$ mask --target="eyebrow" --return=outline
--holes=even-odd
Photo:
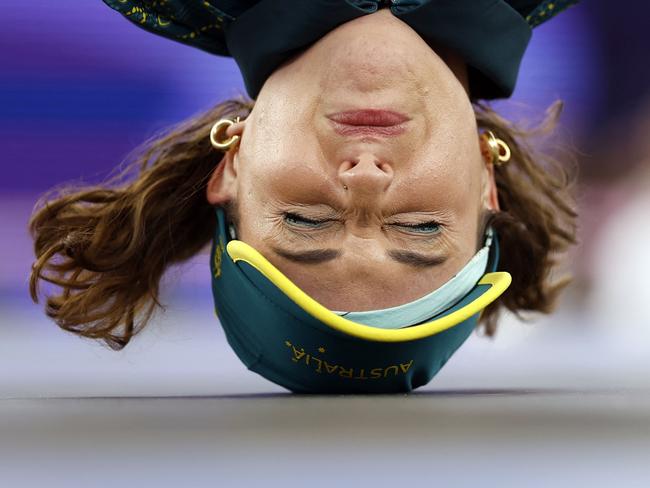
[[[295,262],[311,264],[318,264],[336,259],[342,255],[342,252],[334,249],[317,249],[313,250],[296,252],[273,247],[273,251],[279,255],[287,259]]]
[[[341,256],[343,252],[333,249],[318,249],[306,251],[291,251],[274,247],[273,251],[286,259],[296,262],[308,264],[318,264],[334,260]],[[447,260],[447,256],[442,255],[430,256],[414,252],[403,250],[388,250],[387,255],[397,262],[420,268],[437,266],[443,263]]]
[[[447,259],[447,255],[439,255],[429,256],[420,253],[402,250],[389,250],[387,253],[390,257],[396,261],[412,266],[422,268],[436,266],[443,264]]]

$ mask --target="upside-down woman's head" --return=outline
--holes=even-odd
[[[206,245],[214,235],[215,219],[212,206],[226,206],[239,238],[256,248],[307,293],[332,310],[363,310],[385,308],[411,301],[438,288],[460,270],[475,253],[489,214],[502,244],[501,268],[513,274],[513,286],[484,316],[491,334],[499,304],[513,310],[549,310],[557,289],[547,281],[554,255],[574,240],[573,218],[564,171],[544,168],[521,142],[525,136],[484,106],[473,104],[469,98],[466,66],[458,56],[442,48],[434,50],[403,22],[384,11],[343,24],[275,71],[265,83],[255,103],[228,101],[151,142],[124,176],[138,172],[134,180],[62,195],[43,206],[31,221],[37,259],[30,286],[35,300],[39,279],[61,286],[62,292],[48,296],[47,312],[63,328],[121,349],[142,326],[158,302],[159,281],[167,266],[188,259]],[[228,135],[241,135],[239,146],[218,155],[209,143],[209,130],[216,120],[239,115],[245,120],[230,127]],[[492,129],[512,147],[512,160],[507,167],[494,169],[479,136],[479,129]],[[363,125],[347,111],[378,108],[392,113]]]
[[[446,54],[447,63],[409,27],[386,10],[354,20],[336,29],[273,74],[264,85],[249,117],[229,131],[242,136],[238,149],[229,152],[208,185],[208,199],[214,206],[235,202],[238,237],[260,251],[301,288],[328,308],[339,310],[369,310],[399,305],[427,294],[449,280],[476,254],[482,214],[498,208],[492,169],[481,155],[475,116],[467,93],[465,65],[456,56]],[[349,112],[364,109],[385,110],[384,119],[363,121]],[[381,116],[381,112],[369,112],[365,117]]]

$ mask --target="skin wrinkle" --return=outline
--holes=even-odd
[[[480,216],[495,201],[495,184],[481,155],[474,112],[467,93],[465,64],[452,53],[441,50],[442,58],[407,25],[385,10],[343,24],[274,72],[265,83],[248,119],[227,129],[228,135],[240,134],[240,143],[224,157],[222,173],[216,172],[208,186],[208,200],[215,206],[238,200],[238,237],[258,250],[307,293],[330,309],[357,311],[396,306],[428,294],[456,274],[474,256]],[[345,136],[335,133],[326,115],[340,111],[361,108],[382,108],[404,113],[410,118],[403,133],[392,137]],[[295,261],[276,251],[300,252],[327,249],[341,254],[336,259]],[[432,220],[440,223],[440,234],[434,239],[403,225],[423,224]],[[397,262],[394,255],[407,256],[409,252],[421,254],[441,263],[430,266],[417,266],[405,259]],[[296,222],[290,227],[284,220],[287,212],[313,220],[334,220],[317,226]]]

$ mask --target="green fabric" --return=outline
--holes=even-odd
[[[249,95],[255,99],[267,77],[293,54],[307,47],[338,25],[389,5],[392,12],[419,33],[427,42],[444,44],[458,51],[470,65],[470,89],[473,97],[486,99],[508,97],[514,89],[519,66],[531,34],[531,28],[549,19],[578,0],[394,0],[390,2],[375,0],[102,0],[109,6],[143,29],[218,55],[234,57],[240,68]]]
[[[228,239],[227,226],[223,209],[217,209],[218,227],[214,237],[210,261],[215,309],[230,345],[248,369],[292,391],[302,393],[385,393],[406,392],[428,383],[469,336],[476,326],[478,314],[442,332],[419,339],[405,342],[376,342],[357,338],[332,329],[304,311],[259,272],[243,261],[233,262],[225,250]],[[485,285],[478,285],[457,304],[429,320],[447,315],[470,303],[490,288]],[[495,235],[487,271],[496,271],[498,260],[498,243]]]

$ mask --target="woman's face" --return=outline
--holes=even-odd
[[[227,153],[208,185],[208,200],[216,206],[236,202],[238,238],[254,247],[308,294],[330,309],[356,311],[391,307],[419,298],[445,283],[464,266],[477,250],[480,219],[484,210],[498,206],[491,165],[484,164],[474,114],[466,90],[465,65],[452,55],[444,54],[444,60],[408,26],[385,9],[341,25],[279,69],[266,81],[248,119],[229,128],[228,135],[241,134],[240,145]],[[361,110],[384,110],[399,115],[365,119],[344,113]]]

